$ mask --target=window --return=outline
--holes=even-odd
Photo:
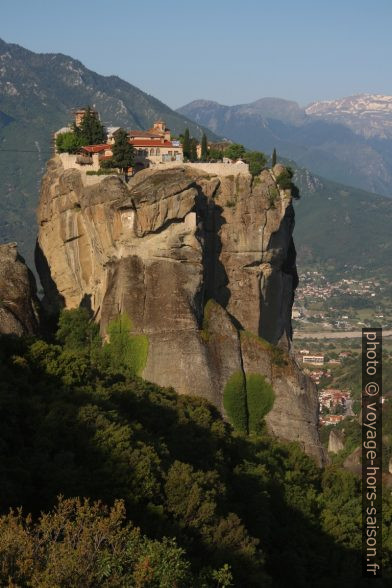
[[[156,155],[159,155],[160,153],[160,148],[156,148]]]
[[[155,153],[154,149],[152,147],[150,150],[150,155],[154,155]]]

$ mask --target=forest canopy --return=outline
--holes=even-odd
[[[360,572],[361,522],[360,482],[355,476],[332,465],[322,470],[295,444],[279,443],[260,429],[249,436],[234,432],[213,406],[203,399],[177,395],[173,389],[159,387],[141,379],[137,374],[138,363],[119,362],[101,340],[97,328],[85,310],[63,311],[54,341],[4,336],[0,338],[0,400],[4,423],[0,433],[2,491],[0,495],[0,584],[6,586],[107,586],[190,587],[329,586],[361,586]],[[384,548],[385,570],[390,569],[392,502],[386,493],[384,508]],[[271,401],[266,384],[254,381],[255,390],[265,387],[265,402]],[[132,344],[119,338],[115,345],[125,345],[125,358]],[[137,358],[143,353],[143,343],[138,341]]]

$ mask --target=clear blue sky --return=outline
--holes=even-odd
[[[226,104],[246,103],[268,95],[295,100],[304,105],[314,100],[335,98],[363,92],[392,94],[391,64],[392,60],[392,0],[279,0],[197,0],[0,0],[0,37],[37,52],[60,52],[78,59],[91,69],[103,75],[116,74],[175,108],[197,98],[211,99]]]

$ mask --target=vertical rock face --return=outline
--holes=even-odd
[[[0,245],[0,334],[14,334],[20,336],[26,334],[33,334],[37,333],[39,326],[39,303],[36,294],[36,286],[34,276],[27,267],[22,257],[18,254],[17,247],[15,243]]]
[[[265,170],[257,179],[243,173],[222,177],[208,174],[191,167],[141,171],[127,185],[113,175],[89,187],[77,170],[64,171],[59,158],[50,161],[43,181],[38,215],[39,227],[37,263],[48,303],[53,306],[75,307],[89,302],[105,336],[109,323],[120,314],[126,314],[131,318],[134,332],[148,337],[148,355],[142,376],[163,386],[172,386],[180,393],[204,396],[225,413],[225,388],[231,374],[241,372],[246,387],[246,373],[262,374],[275,390],[274,405],[266,417],[269,429],[281,438],[300,441],[308,452],[322,459],[317,430],[317,398],[314,386],[299,370],[289,352],[291,335],[291,307],[297,280],[292,234],[294,218],[290,192],[278,190],[272,171]]]

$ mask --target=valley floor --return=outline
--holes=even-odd
[[[301,332],[295,331],[293,337],[294,341],[297,339],[307,339],[311,338],[320,339],[338,339],[345,338],[343,339],[352,338],[358,338],[362,336],[362,331],[336,331],[314,332]],[[392,336],[392,330],[383,330],[383,337],[388,337]]]

